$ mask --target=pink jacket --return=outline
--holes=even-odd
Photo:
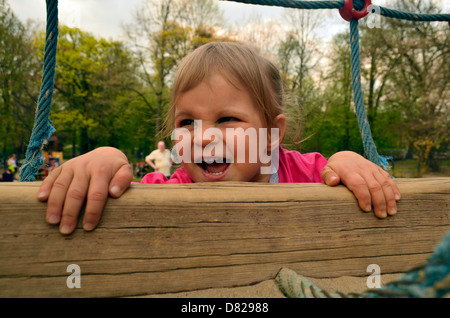
[[[322,183],[321,172],[327,163],[327,161],[320,153],[312,153],[300,154],[299,152],[286,150],[280,147],[279,152],[279,164],[278,175],[280,183]],[[191,183],[193,182],[184,168],[178,168],[168,180],[161,172],[153,172],[145,175],[141,181],[141,184],[168,184]]]

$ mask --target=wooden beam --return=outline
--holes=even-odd
[[[345,276],[368,276],[367,269],[368,264],[379,264],[382,274],[403,272],[424,262],[449,228],[450,178],[396,179],[402,194],[398,215],[379,220],[371,213],[361,212],[351,192],[343,186],[331,187],[321,184],[214,183],[171,185],[134,185],[119,199],[109,199],[99,227],[91,232],[84,232],[80,227],[68,237],[60,234],[57,227],[45,223],[46,204],[37,200],[38,183],[0,183],[0,297],[99,297],[132,296],[249,285],[273,278],[282,267],[290,268],[305,276],[320,278]],[[66,271],[69,264],[77,264],[81,271],[81,288],[68,288],[66,282],[71,272]]]

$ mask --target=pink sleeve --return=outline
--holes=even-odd
[[[327,161],[321,154],[316,152],[303,154],[296,151],[288,151],[281,148],[280,150],[279,175],[279,183],[323,183],[321,176],[322,169],[327,165]]]
[[[142,179],[140,183],[143,184],[173,184],[188,183],[192,183],[191,179],[187,173],[184,168],[178,168],[174,173],[169,179],[163,174],[159,172],[154,172],[146,174]]]
[[[319,153],[315,152],[313,153],[300,154],[301,158],[300,162],[301,162],[302,165],[306,170],[311,178],[309,182],[319,183],[323,183],[322,176],[321,178],[321,173],[323,169],[326,165],[328,160]]]
[[[168,181],[167,177],[163,174],[159,172],[153,172],[145,175],[142,179],[140,183],[143,184],[163,184],[168,182]]]

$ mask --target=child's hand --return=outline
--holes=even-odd
[[[114,197],[120,197],[129,186],[133,178],[132,169],[126,157],[120,150],[109,147],[101,147],[86,154],[70,160],[51,172],[40,187],[38,196],[40,201],[48,201],[46,219],[51,224],[60,224],[60,233],[69,234],[73,232],[77,224],[80,212],[87,196],[87,200],[83,222],[83,228],[88,231],[94,229],[99,221],[109,193]]]
[[[360,208],[367,212],[371,211],[373,205],[375,214],[378,218],[385,218],[387,214],[392,215],[396,214],[397,210],[397,206],[396,201],[400,199],[400,191],[390,175],[377,165],[367,160],[363,157],[353,152],[348,151],[344,151],[335,154],[329,158],[328,163],[324,168],[321,175],[325,183],[331,186],[338,185],[341,181],[350,190],[353,192],[359,202]]]

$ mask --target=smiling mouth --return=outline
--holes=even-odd
[[[225,172],[231,163],[222,162],[224,163],[211,162],[213,163],[208,163],[204,161],[202,161],[202,163],[197,164],[207,173],[214,176],[219,176],[225,173]]]

